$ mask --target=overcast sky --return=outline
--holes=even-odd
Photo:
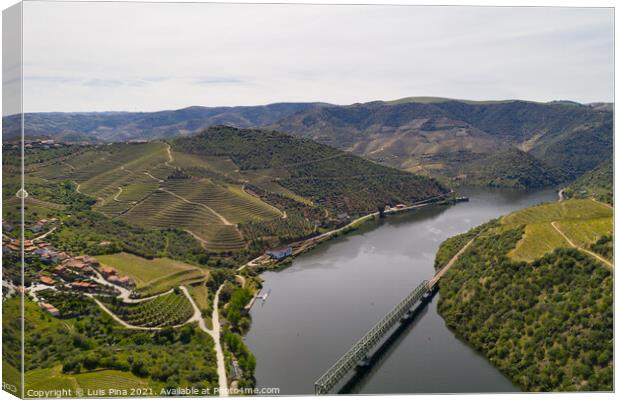
[[[192,106],[250,105],[296,101],[320,101],[341,104],[416,96],[437,96],[470,99],[503,99],[514,98],[543,101],[562,99],[584,102],[613,101],[613,9],[351,6],[98,3],[62,3],[26,2],[24,8],[24,111],[149,111]]]

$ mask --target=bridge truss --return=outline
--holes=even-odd
[[[429,282],[425,280],[419,285],[379,322],[359,340],[324,374],[315,382],[315,394],[327,394],[348,372],[366,359],[369,352],[394,325],[402,319],[405,315],[422,297],[429,289]]]

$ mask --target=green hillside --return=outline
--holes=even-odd
[[[409,98],[391,102],[374,102],[344,106],[323,105],[306,108],[271,125],[276,129],[299,136],[309,138],[371,158],[385,164],[434,176],[457,177],[462,167],[476,162],[496,153],[517,146],[552,168],[563,171],[570,179],[579,176],[611,156],[612,142],[612,113],[602,108],[570,102],[557,102],[543,103],[513,100],[486,102],[477,102],[436,98]]]
[[[603,250],[611,233],[612,211],[590,200],[572,200],[524,209],[478,228],[470,234],[447,240],[439,249],[437,267],[454,252],[455,245],[476,236],[474,241],[442,279],[440,289],[439,311],[449,326],[485,356],[524,391],[609,391],[613,389],[613,280],[608,253]]]
[[[411,203],[446,193],[445,189],[435,181],[370,162],[358,157],[309,140],[300,139],[274,131],[215,127],[204,131],[198,135],[173,141],[172,145],[175,150],[201,156],[228,157],[238,166],[242,174],[249,174],[248,178],[260,187],[264,183],[253,180],[251,174],[268,175],[271,180],[298,195],[326,208],[333,213],[346,212],[352,215],[361,215],[375,210],[380,204]]]
[[[217,387],[217,372],[215,368],[215,356],[211,337],[190,324],[176,330],[147,331],[128,330],[113,321],[91,299],[75,293],[60,293],[49,290],[38,294],[59,308],[62,313],[69,316],[62,319],[52,317],[27,297],[24,303],[25,342],[24,365],[26,376],[26,390],[48,390],[80,387],[85,389],[95,387],[94,379],[100,378],[97,388],[107,390],[129,387],[145,387],[160,388],[171,382],[181,385],[196,385],[199,377],[201,387]],[[19,326],[7,325],[3,330],[3,336],[10,338],[19,338]],[[10,304],[2,309],[9,312],[19,313],[20,296],[7,300]],[[156,316],[177,315],[184,310],[168,306],[164,314],[153,312]],[[11,317],[19,321],[17,314]]]
[[[149,140],[184,135],[214,125],[228,125],[240,127],[248,127],[265,126],[300,110],[319,103],[277,103],[261,106],[213,107],[194,106],[181,109],[152,112],[100,112],[78,113],[24,113],[24,130],[26,137],[49,137],[63,141],[89,141],[93,142],[110,141],[122,141],[134,139],[144,139]],[[3,117],[3,140],[13,140],[21,135],[21,114]]]
[[[457,181],[462,181],[469,185],[475,185],[495,187],[503,187],[524,189],[545,187],[555,185],[564,180],[566,176],[556,168],[551,167],[542,162],[531,155],[516,148],[510,149],[470,163],[464,167]]]
[[[565,189],[564,193],[569,197],[583,198],[592,197],[602,202],[613,204],[613,159],[608,159],[597,166],[597,167],[583,175]]]
[[[311,141],[272,131],[215,127],[194,136],[176,139],[170,142],[116,143],[106,145],[66,146],[62,150],[41,148],[29,150],[26,157],[28,201],[27,218],[31,222],[43,216],[63,216],[65,222],[49,239],[65,251],[97,254],[124,251],[144,257],[168,257],[193,263],[223,266],[238,264],[255,257],[267,248],[289,243],[331,230],[358,216],[370,213],[387,204],[409,204],[447,194],[447,190],[436,181],[377,164],[345,152]],[[15,197],[8,197],[5,218],[18,220],[19,203]],[[18,190],[19,180],[7,179],[8,194]],[[100,242],[111,242],[107,247],[98,246]],[[7,161],[14,160],[9,151]]]

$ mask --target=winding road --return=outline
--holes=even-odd
[[[185,286],[180,286],[180,288],[185,294],[189,300],[195,312],[188,322],[192,322],[197,321],[200,329],[212,337],[214,341],[214,349],[216,354],[216,358],[218,374],[219,394],[222,396],[228,396],[228,385],[226,373],[225,360],[220,340],[221,326],[219,320],[219,296],[224,285],[222,284],[218,289],[214,297],[212,320],[213,329],[208,329],[205,322],[200,309],[197,305]]]
[[[550,223],[556,231],[567,241],[569,245],[578,250],[584,252],[602,262],[611,269],[613,269],[613,264],[609,261],[601,256],[589,250],[579,246],[570,240],[571,239],[563,233],[556,224],[556,221]]]

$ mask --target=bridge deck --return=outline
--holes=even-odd
[[[391,311],[378,323],[369,331],[348,351],[322,376],[315,383],[315,394],[326,394],[353,368],[366,357],[368,353],[379,341],[420,299],[429,289],[429,282],[425,280],[421,283]]]
[[[353,368],[366,357],[368,353],[379,341],[422,297],[427,292],[433,290],[436,285],[443,276],[455,263],[458,259],[476,239],[477,235],[461,248],[443,268],[436,272],[430,281],[425,280],[421,283],[391,311],[367,333],[348,351],[324,374],[315,383],[315,394],[326,394]]]

